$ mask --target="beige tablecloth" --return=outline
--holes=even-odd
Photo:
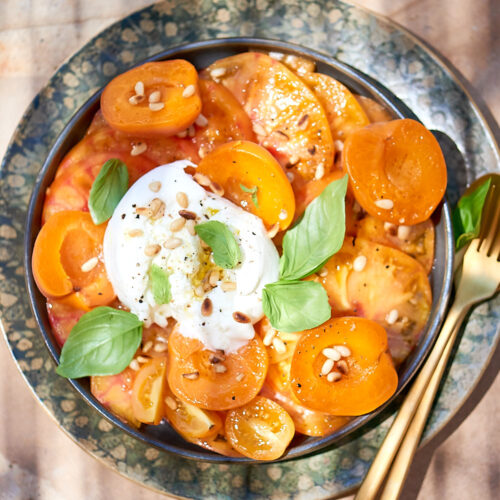
[[[100,464],[74,444],[57,426],[34,399],[14,364],[4,342],[0,342],[0,499],[85,500],[150,500],[161,496],[127,480]],[[59,65],[73,52],[106,26],[135,10],[149,4],[150,0],[0,0],[0,158],[5,151],[9,139],[26,106]],[[500,498],[500,429],[498,415],[500,411],[500,380],[493,381],[500,359],[498,352],[472,397],[440,435],[418,453],[402,497],[406,499],[433,500],[474,498],[484,500]],[[500,0],[359,0],[359,4],[386,15],[411,30],[440,51],[471,83],[499,122],[500,114]]]

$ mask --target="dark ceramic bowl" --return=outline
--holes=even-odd
[[[451,289],[453,257],[453,241],[448,202],[444,201],[434,215],[436,225],[435,258],[431,276],[433,302],[430,318],[417,346],[399,369],[399,383],[396,393],[387,403],[372,413],[355,418],[345,426],[329,436],[321,438],[305,437],[296,437],[281,460],[291,459],[323,449],[346,437],[375,418],[382,410],[393,402],[414,375],[430,350],[444,316]],[[279,41],[245,38],[233,38],[199,42],[166,50],[147,60],[183,58],[194,64],[200,70],[218,59],[249,50],[274,51],[303,56],[315,61],[319,72],[331,75],[356,93],[370,97],[381,104],[396,118],[417,118],[407,106],[379,83],[359,71],[328,56],[303,47]],[[41,215],[45,191],[52,181],[59,163],[72,146],[82,138],[99,106],[101,91],[98,91],[75,113],[54,144],[40,172],[34,188],[29,207],[25,241],[25,262],[27,286],[33,311],[48,349],[55,361],[59,360],[60,350],[51,330],[46,310],[46,302],[36,286],[31,269],[31,257],[35,239],[40,229]],[[101,405],[90,392],[89,379],[68,380],[77,392],[97,411],[115,425],[134,437],[168,452],[187,458],[215,462],[255,462],[248,458],[229,458],[208,451],[185,441],[166,422],[156,426],[144,425],[138,430],[125,424]]]

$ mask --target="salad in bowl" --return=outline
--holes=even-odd
[[[34,242],[31,263],[34,281],[45,298],[51,330],[61,350],[57,374],[72,379],[90,377],[90,391],[96,400],[130,427],[169,425],[188,442],[225,456],[262,460],[279,460],[297,435],[320,437],[331,435],[358,417],[382,408],[398,390],[398,368],[411,355],[428,323],[433,301],[429,277],[434,261],[435,227],[431,218],[446,190],[446,164],[434,135],[415,119],[397,119],[371,98],[353,94],[344,84],[317,70],[309,59],[283,53],[248,51],[218,59],[200,71],[183,58],[145,63],[114,78],[101,93],[100,106],[84,136],[63,158],[44,196],[40,230]]]

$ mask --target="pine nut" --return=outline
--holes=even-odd
[[[236,378],[237,382],[241,382],[243,380],[244,376],[244,374],[242,373],[240,373],[236,375]]]
[[[135,90],[136,95],[141,96],[145,95],[144,94],[145,89],[144,84],[142,81],[137,81],[134,87],[134,92]]]
[[[131,153],[131,156],[137,156],[143,153],[147,150],[147,144],[143,142],[139,142],[137,143],[132,145]]]
[[[181,138],[185,138],[187,135],[187,130],[183,130],[185,131],[182,131],[176,134],[176,137]]]
[[[172,249],[172,250],[179,247],[182,243],[182,240],[178,238],[173,237],[171,238],[170,238],[163,243],[164,248],[168,249]]]
[[[144,95],[132,95],[128,100],[130,104],[134,106],[139,104],[145,99]]]
[[[171,223],[169,227],[172,232],[176,232],[181,230],[185,225],[187,220],[181,217],[180,217],[171,222]]]
[[[141,368],[140,367],[138,362],[135,358],[130,362],[129,366],[132,370],[137,371]]]
[[[325,348],[322,350],[322,354],[329,359],[333,361],[337,361],[341,359],[341,355],[339,351],[335,348]]]
[[[148,187],[151,191],[156,193],[160,191],[162,185],[160,181],[153,181],[155,182],[151,182]]]
[[[182,374],[183,377],[188,379],[190,380],[194,380],[198,379],[199,375],[199,372],[197,371],[194,372]]]
[[[334,365],[334,361],[332,359],[328,358],[324,361],[324,362],[321,369],[321,375],[324,376],[328,374],[332,369]]]
[[[163,102],[158,102],[156,103],[149,103],[149,109],[154,112],[157,111],[159,111],[163,109],[165,105]]]
[[[195,86],[192,84],[190,84],[183,90],[182,95],[183,98],[188,98],[194,95],[196,90]]]
[[[184,209],[186,209],[188,206],[188,198],[185,192],[177,192],[176,195],[176,200],[179,205]]]
[[[390,232],[394,231],[395,227],[395,225],[389,222],[384,222],[384,229],[386,232]]]
[[[328,274],[328,269],[325,267],[324,267],[319,271],[318,275],[321,277],[326,277]]]
[[[152,219],[158,219],[164,216],[165,212],[165,207],[166,207],[165,203],[159,198],[155,198],[150,202],[149,206],[151,214],[150,215]]]
[[[154,345],[154,351],[159,353],[164,352],[167,350],[168,346],[166,343],[158,343]]]
[[[161,248],[161,246],[157,244],[153,244],[146,246],[144,250],[144,254],[147,256],[154,256],[160,252]]]
[[[273,328],[269,328],[265,335],[264,334],[263,342],[265,346],[270,346],[276,334],[276,330]]]
[[[195,236],[196,235],[195,226],[195,221],[193,220],[187,220],[185,226],[191,236]]]
[[[225,365],[221,364],[216,364],[214,367],[214,371],[217,373],[225,373],[227,371],[227,367]]]
[[[195,220],[197,216],[196,213],[188,210],[183,209],[178,211],[178,214],[185,219],[190,220]]]
[[[279,217],[280,220],[285,220],[287,218],[288,214],[286,210],[285,209],[281,209],[281,210],[278,217]]]
[[[315,180],[319,180],[324,177],[325,172],[325,168],[323,163],[320,163],[317,167],[315,173]]]
[[[384,210],[390,210],[393,208],[394,204],[392,200],[388,199],[379,199],[381,200],[377,200],[374,202],[377,207]]]
[[[294,172],[286,172],[287,177],[290,182],[293,182],[295,177],[293,173]]]
[[[272,344],[275,349],[278,352],[276,353],[282,354],[286,352],[286,346],[284,342],[279,338],[275,336],[272,341]]]
[[[210,285],[214,287],[218,285],[217,284],[219,280],[219,271],[214,269],[215,270],[212,270],[209,277],[209,281]]]
[[[193,179],[200,185],[204,187],[208,187],[211,183],[211,181],[209,177],[205,175],[200,173],[196,173],[195,175],[194,173]]]
[[[211,315],[212,313],[213,308],[212,301],[207,296],[202,303],[201,308],[201,314],[206,317]]]
[[[211,182],[209,188],[210,186],[211,191],[221,197],[224,195],[224,190],[222,186],[216,182]]]
[[[348,366],[345,360],[341,360],[336,363],[336,367],[338,371],[342,374],[346,375],[348,372]]]
[[[401,225],[399,227],[398,226],[397,235],[400,240],[407,240],[410,234],[410,228],[409,226]]]
[[[245,314],[241,312],[237,311],[235,312],[234,312],[232,316],[235,321],[241,323],[245,324],[251,322],[251,319]]]
[[[222,76],[226,73],[226,68],[222,67],[221,68],[217,68],[212,70],[210,73],[211,78],[216,79]]]
[[[196,132],[194,126],[192,125],[190,125],[187,130],[187,133],[188,137],[194,137]]]
[[[224,281],[226,282],[222,282],[221,287],[223,291],[231,291],[236,290],[236,283],[229,281]]]
[[[149,359],[145,357],[141,356],[139,356],[136,358],[138,362],[142,364],[142,363],[146,363]]]
[[[399,316],[398,310],[396,309],[392,309],[386,316],[386,322],[390,325],[395,324]]]
[[[204,115],[200,113],[196,119],[195,122],[196,125],[200,127],[206,127],[208,124],[208,120]]]
[[[155,91],[150,94],[148,99],[149,103],[156,103],[160,101],[161,95],[160,91]]]
[[[327,381],[330,382],[334,382],[339,381],[342,377],[342,376],[339,372],[335,371],[331,371],[333,372],[328,373],[327,377]]]
[[[175,411],[177,408],[177,404],[175,400],[172,397],[168,396],[167,396],[165,400],[165,402],[170,409]]]
[[[271,239],[275,237],[278,232],[280,227],[279,223],[275,223],[267,232],[268,237]]]
[[[145,354],[146,353],[153,347],[153,342],[151,341],[147,341],[145,345],[143,346],[142,350]]]
[[[343,357],[348,357],[351,355],[351,351],[347,346],[341,345],[337,345],[332,347]]]
[[[93,257],[91,258],[81,265],[81,271],[84,272],[89,272],[93,269],[95,268],[98,263],[98,259],[97,257]]]
[[[357,257],[356,257],[354,261],[353,262],[353,267],[354,271],[361,272],[365,267],[367,262],[367,258],[365,256],[361,255]]]

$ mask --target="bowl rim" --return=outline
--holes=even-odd
[[[291,460],[318,452],[346,439],[392,405],[418,371],[431,349],[445,315],[452,289],[454,245],[449,204],[445,197],[440,205],[440,215],[444,228],[444,264],[441,294],[438,303],[432,308],[428,322],[413,354],[413,358],[398,381],[396,392],[388,401],[370,413],[354,418],[335,432],[325,437],[306,437],[303,443],[288,449],[282,457],[273,461],[258,461],[245,457],[227,457],[196,446],[196,450],[183,448],[143,433],[122,421],[97,401],[78,379],[67,379],[73,389],[99,414],[126,433],[163,451],[184,458],[215,463],[262,464]],[[193,42],[170,47],[132,65],[128,69],[153,61],[172,58],[180,58],[193,51],[231,48],[237,52],[244,52],[250,50],[273,51],[301,55],[327,66],[342,74],[344,79],[363,88],[397,118],[410,118],[420,121],[408,106],[379,82],[353,67],[337,60],[332,56],[294,43],[271,39],[251,37],[227,37]],[[24,244],[25,279],[31,308],[47,348],[55,363],[59,363],[59,347],[51,340],[51,331],[46,329],[47,315],[45,308],[39,307],[38,301],[42,297],[35,283],[31,266],[31,258],[34,239],[33,226],[40,223],[35,218],[35,208],[43,192],[45,177],[74,127],[91,108],[98,107],[99,99],[104,87],[101,87],[83,103],[71,117],[52,145],[37,176],[29,202]]]

